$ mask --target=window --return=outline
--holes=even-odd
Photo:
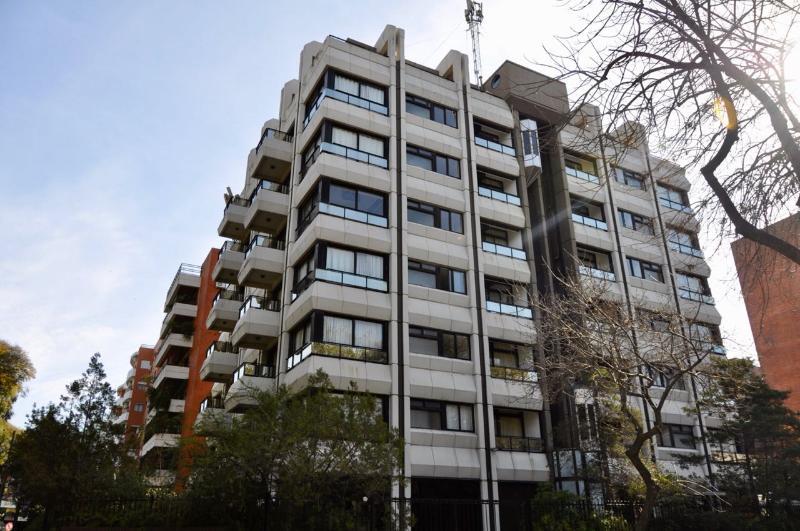
[[[407,199],[407,209],[408,221],[458,233],[463,234],[463,216],[461,213],[413,200]]]
[[[388,108],[386,104],[386,89],[378,85],[350,77],[329,69],[324,73],[323,77],[306,104],[305,117],[303,124],[305,128],[326,97],[330,97],[346,103],[367,109],[388,116]]]
[[[473,417],[473,405],[450,403],[431,400],[411,399],[411,428],[470,432],[474,432]]]
[[[503,229],[483,223],[481,225],[482,241],[505,246],[508,246],[508,232]]]
[[[509,231],[503,228],[491,225],[485,223],[481,223],[481,228],[482,248],[484,251],[523,260],[527,260],[527,255],[524,249],[517,248],[509,246]]]
[[[582,265],[589,268],[594,269],[598,269],[598,262],[596,253],[584,249],[578,248],[577,253],[578,258]]]
[[[513,178],[504,178],[497,176],[488,174],[484,171],[478,170],[477,174],[479,186],[478,190],[479,195],[511,204],[517,205],[521,205],[521,200],[516,194],[505,192],[505,182],[508,181],[512,184],[511,189],[516,191],[516,187]]]
[[[662,269],[661,265],[630,257],[626,257],[630,274],[635,277],[658,282],[664,282]]]
[[[617,167],[613,169],[615,176],[615,180],[620,183],[639,189],[644,190],[645,188],[645,179],[643,175],[633,171]]]
[[[291,352],[287,361],[287,368],[291,369],[312,354],[321,356],[369,362],[388,363],[387,348],[386,323],[318,312],[312,312],[311,317],[291,331],[290,338]]]
[[[530,348],[523,345],[498,340],[490,339],[489,342],[491,361],[492,366],[515,368],[522,368],[524,359],[526,363],[530,363],[530,352],[525,353],[525,350]]]
[[[151,367],[151,362],[148,360],[141,360],[139,366],[143,369],[150,369]]]
[[[720,354],[725,354],[725,350],[722,344],[722,340],[720,330],[718,326],[711,324],[699,322],[695,322],[689,324],[689,335],[697,344],[697,348],[706,349],[713,353]]]
[[[348,129],[327,121],[321,125],[320,131],[303,152],[301,174],[301,178],[315,161],[317,156],[322,152],[333,154],[384,168],[388,168],[386,140],[367,133]]]
[[[603,205],[578,198],[572,196],[571,201],[571,217],[575,222],[604,231],[609,230],[605,219],[605,213]]]
[[[494,279],[488,276],[484,278],[484,283],[486,302],[486,310],[490,312],[494,312],[506,314],[522,318],[532,319],[533,315],[528,303],[528,293],[525,285],[516,283],[502,279]]]
[[[295,266],[295,294],[300,294],[313,280],[319,280],[383,291],[388,290],[387,276],[387,262],[384,256],[353,249],[347,249],[331,246],[326,243],[318,243],[310,253]]]
[[[658,445],[664,447],[687,449],[696,449],[693,428],[694,427],[688,425],[670,424],[666,423],[662,425],[661,431],[658,435]]]
[[[626,228],[649,235],[654,235],[653,222],[651,218],[621,209],[619,211],[619,218],[622,225]]]
[[[510,131],[498,128],[489,124],[481,123],[476,120],[473,124],[474,128],[474,141],[476,145],[498,152],[514,156],[516,155],[516,151],[513,145],[513,139]]]
[[[691,211],[688,205],[688,197],[686,192],[658,183],[657,186],[657,193],[660,204],[668,208],[685,211]]]
[[[714,304],[714,300],[711,296],[707,281],[705,278],[681,272],[676,272],[676,281],[680,294],[681,298],[709,304]]]
[[[469,336],[465,335],[427,328],[415,326],[409,326],[409,350],[414,353],[421,354],[466,360],[470,360]]]
[[[703,254],[699,247],[699,243],[696,234],[671,227],[668,230],[668,239],[669,247],[673,250],[683,254],[694,256],[702,258]]]
[[[675,379],[671,389],[680,390],[686,390],[685,380],[682,376],[675,378],[676,370],[668,367],[654,367],[648,367],[648,371],[653,381],[652,387],[657,387],[664,388],[669,384],[672,379]]]
[[[447,267],[430,264],[409,260],[408,265],[408,280],[409,284],[459,293],[466,294],[466,277],[465,272],[451,269]]]
[[[599,183],[599,179],[596,174],[596,167],[595,163],[580,156],[566,153],[564,155],[565,170],[566,174],[579,179],[595,183]]]
[[[594,404],[586,403],[581,404],[576,404],[576,408],[578,424],[578,435],[581,442],[593,442],[598,440],[599,436],[597,421],[596,408]]]
[[[148,388],[148,383],[146,382],[137,382],[137,388],[140,390],[145,390],[145,392]]]
[[[406,109],[408,113],[438,122],[454,128],[458,127],[456,111],[447,107],[437,104],[425,99],[406,93]]]
[[[614,281],[616,280],[613,268],[613,262],[610,253],[581,247],[577,247],[578,268],[580,274],[586,275],[605,280]]]
[[[137,412],[143,412],[145,408],[145,404],[143,403],[138,403],[134,404],[134,411]]]
[[[387,211],[387,200],[384,194],[357,188],[326,179],[320,181],[317,188],[298,206],[297,236],[301,234],[305,228],[319,212],[330,215],[383,227],[388,227]]]
[[[460,179],[460,160],[439,154],[433,152],[419,147],[407,144],[407,164],[418,167],[452,177]]]

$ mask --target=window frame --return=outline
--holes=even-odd
[[[458,179],[461,179],[460,161],[461,160],[408,143],[406,145],[406,161],[407,165],[416,167],[450,177]],[[430,161],[430,168],[416,164],[411,163],[409,155],[413,155]],[[439,163],[443,163],[445,171],[440,171]],[[451,171],[454,167],[455,171]]]
[[[406,112],[421,118],[426,118],[430,120],[458,130],[458,115],[456,110],[447,106],[442,105],[422,97],[406,92]],[[428,116],[426,117],[419,113],[408,111],[409,103],[418,108],[425,108],[428,112]],[[437,118],[438,111],[441,111],[441,119]],[[452,123],[449,123],[448,118],[452,117]]]
[[[653,219],[643,215],[635,213],[631,211],[620,208],[618,210],[618,216],[621,224],[624,228],[652,236],[655,235]],[[631,224],[626,223],[626,218],[630,218]],[[646,228],[648,230],[642,230],[642,228]]]
[[[407,267],[409,285],[414,285],[429,289],[435,289],[466,295],[467,293],[467,283],[466,272],[464,271],[440,265],[416,260],[409,259]],[[434,275],[436,288],[419,284],[412,284],[410,271],[416,271]],[[455,279],[459,272],[463,277],[464,292],[455,289],[456,284]]]
[[[694,427],[690,425],[670,423],[663,423],[660,431],[657,435],[657,442],[659,447],[692,450],[697,450],[697,442],[694,433]],[[692,447],[676,445],[676,436],[681,436],[682,435],[689,435],[692,439]],[[664,439],[665,434],[669,436],[668,444]]]
[[[322,240],[318,240],[313,246],[293,267],[293,297],[297,296],[310,286],[313,282],[318,281],[381,292],[387,292],[389,288],[389,257],[383,254],[365,250],[360,248],[342,245]],[[316,272],[320,270],[329,271],[367,279],[374,279],[387,283],[385,289],[378,289],[370,286],[368,280],[364,286],[357,285],[349,282],[337,282],[332,279],[318,276]],[[329,249],[353,253],[353,272],[332,269],[327,266],[327,253]],[[358,267],[359,255],[369,255],[382,258],[382,276],[379,277],[357,273]],[[305,266],[305,274],[301,277],[299,273]]]
[[[409,424],[412,429],[421,429],[458,432],[467,433],[475,433],[474,405],[472,404],[417,398],[410,398],[410,414]],[[413,411],[439,412],[440,427],[433,427],[414,425]],[[453,406],[458,408],[459,428],[450,428],[447,424],[447,406]],[[469,415],[471,427],[468,429],[462,429],[462,412],[468,408],[469,410]]]
[[[658,264],[630,256],[626,256],[625,258],[628,268],[628,273],[632,276],[639,279],[662,283],[664,283],[664,278],[663,265]],[[654,278],[646,273],[652,273],[656,274],[657,278]],[[641,274],[637,274],[634,265],[635,263]]]
[[[437,354],[434,356],[465,361],[471,361],[470,335],[463,334],[409,324],[409,352],[421,355],[433,355],[427,353],[413,352],[410,350],[411,338],[419,338],[429,340],[434,340],[430,335],[435,335],[435,341],[437,342]],[[453,340],[453,345],[457,348],[459,338],[466,341],[466,351],[465,356],[460,356],[457,351],[454,356],[447,355],[445,347],[445,337],[452,336]],[[425,333],[431,334],[426,338]]]
[[[414,220],[408,219],[409,222],[440,229],[459,234],[464,234],[464,228],[463,213],[421,201],[407,198],[406,204],[407,216],[409,209],[424,214],[433,216],[433,224],[431,225]],[[458,218],[461,230],[453,230],[453,217]],[[444,227],[442,221],[445,214],[447,215],[448,223],[449,227]]]
[[[347,184],[324,176],[307,194],[305,198],[298,204],[298,218],[296,232],[296,236],[300,235],[313,220],[320,213],[364,223],[385,228],[388,228],[388,213],[389,207],[387,194],[380,191]],[[356,193],[356,209],[339,205],[330,202],[330,189],[331,185],[343,188],[348,188]],[[358,209],[361,193],[379,196],[382,200],[383,212],[381,216],[367,211]],[[334,207],[352,211],[368,216],[366,221],[344,216],[339,216],[329,211],[320,212],[320,204],[330,205]],[[369,217],[384,219],[382,224],[370,223]]]
[[[638,172],[617,166],[613,166],[614,180],[619,183],[636,189],[643,190],[647,190],[646,181],[646,176]],[[636,183],[638,184],[631,184],[631,181]]]

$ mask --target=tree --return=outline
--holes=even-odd
[[[27,353],[20,347],[0,340],[0,465],[5,462],[11,435],[14,428],[8,422],[12,413],[12,407],[17,398],[22,391],[25,382],[35,377],[35,370]]]
[[[614,300],[619,300],[605,281],[582,278],[559,278],[559,288],[555,293],[543,296],[533,304],[540,319],[537,336],[547,342],[546,354],[534,363],[536,370],[547,376],[547,390],[553,403],[567,396],[572,402],[591,405],[596,423],[588,415],[579,421],[573,440],[578,439],[583,451],[595,451],[607,457],[606,462],[596,473],[604,474],[607,483],[623,488],[638,480],[644,492],[642,511],[636,529],[646,529],[654,506],[667,479],[652,461],[653,443],[664,427],[664,410],[672,390],[689,389],[690,379],[704,373],[713,344],[706,336],[698,335],[691,323],[668,307],[658,308],[643,301],[632,301],[634,308],[626,309]],[[554,429],[573,429],[575,422],[566,422]]]
[[[768,506],[800,500],[800,418],[782,403],[789,393],[770,388],[762,376],[755,372],[752,361],[745,359],[714,360],[712,368],[703,378],[703,390],[699,402],[702,408],[721,420],[721,426],[710,431],[709,440],[716,452],[719,487],[743,505],[761,502]]]
[[[59,403],[34,408],[28,417],[26,429],[18,435],[9,457],[9,469],[20,506],[34,514],[43,513],[46,526],[53,523],[54,516],[69,514],[82,499],[134,496],[142,491],[135,464],[119,443],[121,428],[112,422],[113,388],[105,381],[106,375],[98,353],[91,357],[88,368],[79,379],[69,384]]]
[[[722,236],[735,232],[800,263],[800,249],[790,241],[768,231],[763,227],[792,211],[792,201],[800,189],[800,123],[797,103],[787,89],[785,58],[790,51],[800,4],[791,0],[655,0],[644,2],[625,0],[575,0],[573,7],[585,21],[575,33],[559,40],[563,49],[550,53],[563,80],[576,83],[574,94],[578,111],[584,102],[600,105],[607,132],[639,134],[636,128],[627,128],[630,123],[643,124],[647,137],[656,139],[660,152],[690,168],[698,168],[709,190],[700,203],[710,218],[719,220]]]
[[[189,497],[198,501],[196,514],[209,506],[208,500],[214,500],[213,511],[225,507],[227,515],[245,515],[255,507],[263,507],[263,512],[283,515],[282,519],[293,518],[296,526],[307,525],[313,528],[336,521],[336,528],[348,528],[364,500],[387,500],[397,470],[403,447],[401,437],[383,421],[375,398],[353,388],[343,393],[335,393],[326,374],[319,372],[309,380],[309,388],[300,392],[292,392],[283,386],[274,391],[247,390],[254,405],[238,417],[216,417],[200,425],[199,432],[206,438],[192,441],[193,465],[188,488]]]

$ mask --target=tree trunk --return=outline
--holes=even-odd
[[[648,529],[652,512],[656,502],[660,488],[655,481],[650,471],[642,460],[640,452],[643,445],[648,438],[644,438],[640,435],[628,449],[624,452],[638,473],[645,485],[645,497],[641,512],[636,519],[635,526],[636,531],[643,531]]]

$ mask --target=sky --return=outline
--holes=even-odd
[[[12,422],[21,426],[33,405],[57,401],[67,383],[80,376],[93,352],[100,352],[111,383],[123,383],[131,354],[142,344],[154,344],[161,326],[165,294],[180,262],[201,264],[210,247],[222,243],[215,231],[223,213],[225,186],[242,187],[248,151],[257,143],[262,122],[276,115],[283,82],[296,77],[302,45],[330,34],[374,44],[387,23],[406,29],[407,58],[434,68],[449,49],[470,50],[462,0],[385,2],[299,2],[173,0],[169,2],[138,0],[64,2],[0,0],[0,235],[5,243],[0,258],[0,338],[23,347],[30,355],[38,373],[16,405]],[[567,34],[576,17],[556,0],[526,2],[486,0],[481,40],[484,78],[506,59],[533,67],[546,61],[545,46],[554,46],[556,36]],[[723,318],[722,330],[731,356],[752,355],[752,338],[727,244],[708,258],[713,270],[710,284]]]

